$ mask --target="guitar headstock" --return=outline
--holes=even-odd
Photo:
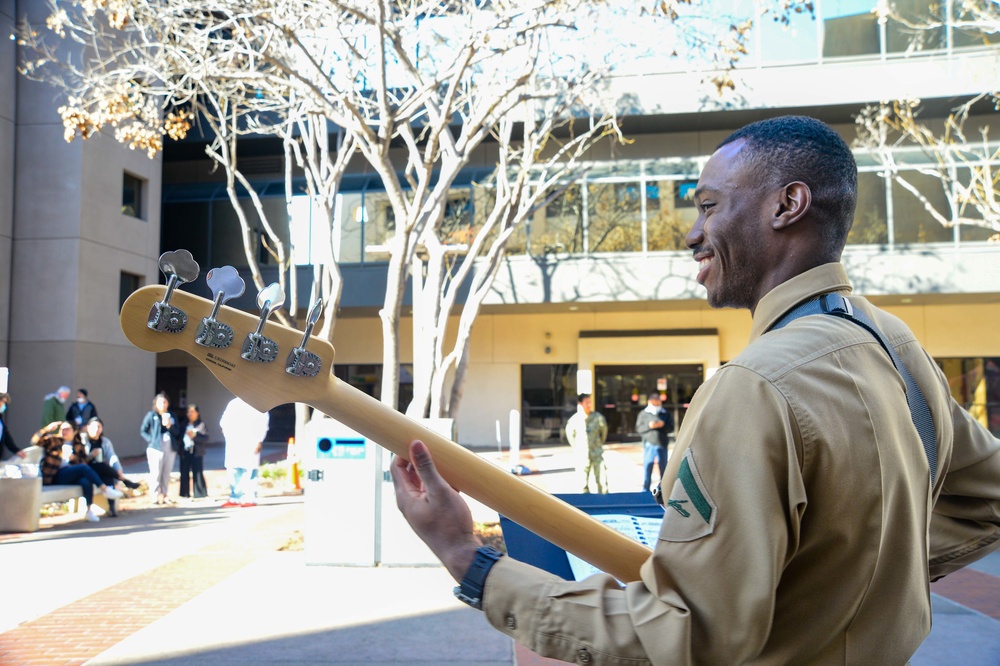
[[[232,298],[235,285],[220,278],[209,284],[216,296],[215,302],[163,285],[153,285],[140,288],[127,298],[120,315],[120,322],[126,338],[138,348],[152,352],[183,350],[204,364],[231,392],[262,412],[284,403],[299,402],[310,404],[324,392],[332,379],[334,349],[329,342],[308,336],[319,315],[319,303],[311,310],[305,333],[266,319],[268,314],[282,303],[284,295],[275,284],[259,292],[258,301],[262,314],[258,317],[242,311],[222,306],[227,297],[223,289],[228,287]]]

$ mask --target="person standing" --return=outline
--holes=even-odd
[[[225,466],[229,477],[230,495],[222,507],[251,507],[256,506],[257,481],[262,445],[269,427],[269,413],[259,412],[237,396],[228,404],[220,420],[220,427],[225,440]]]
[[[43,401],[41,419],[41,425],[43,428],[55,422],[61,422],[65,420],[66,416],[66,410],[65,403],[70,394],[70,390],[68,386],[61,386],[54,392],[46,395]]]
[[[206,444],[208,439],[207,428],[200,416],[200,411],[197,405],[192,403],[188,405],[186,412],[187,420],[183,427],[183,450],[179,453],[180,461],[180,488],[179,493],[181,497],[190,497],[193,485],[193,498],[198,499],[208,497],[206,481],[204,475],[204,459]]]
[[[99,522],[101,509],[93,503],[94,487],[98,486],[109,501],[120,499],[124,493],[106,484],[86,462],[87,456],[82,443],[72,423],[58,421],[49,424],[38,431],[31,438],[32,444],[41,447],[44,452],[40,468],[44,485],[80,485],[88,507],[86,519],[91,522]]]
[[[932,617],[930,584],[1000,548],[1000,441],[954,399],[946,377],[904,322],[853,292],[841,256],[856,212],[858,169],[850,147],[832,128],[813,118],[786,116],[754,122],[726,138],[704,166],[693,197],[698,216],[686,238],[697,282],[706,288],[709,306],[749,309],[753,321],[747,346],[704,382],[693,396],[663,480],[665,514],[653,551],[627,586],[603,573],[573,582],[486,549],[474,532],[470,508],[438,472],[425,444],[416,440],[391,466],[398,505],[406,519],[494,626],[543,657],[591,664],[905,664],[929,634]],[[924,398],[932,427],[907,401]]]
[[[643,440],[643,459],[644,471],[643,492],[650,492],[653,464],[656,462],[661,480],[667,465],[669,441],[674,429],[674,421],[670,412],[663,407],[659,393],[650,393],[647,398],[647,407],[637,415],[636,430]]]
[[[75,402],[69,406],[66,412],[66,420],[74,423],[80,431],[89,423],[91,419],[98,416],[96,408],[89,400],[88,391],[81,387],[77,392],[77,396]]]
[[[154,398],[152,410],[147,413],[141,425],[140,434],[147,443],[146,453],[150,476],[150,491],[158,505],[174,503],[168,496],[170,478],[176,456],[175,443],[178,439],[175,420],[169,410],[169,401],[165,394],[161,393]]]
[[[6,425],[5,416],[7,407],[10,401],[8,393],[0,393],[0,454],[4,448],[9,450],[13,456],[24,457],[25,453],[16,444],[12,435]]]
[[[583,476],[583,493],[590,493],[590,477],[593,473],[597,493],[607,493],[606,477],[602,482],[603,452],[608,430],[607,422],[601,413],[594,410],[592,395],[583,393],[579,395],[577,411],[568,421],[566,427],[566,435],[574,455],[578,472]]]

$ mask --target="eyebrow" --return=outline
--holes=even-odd
[[[694,191],[692,197],[695,198],[707,193],[713,193],[718,192],[718,188],[714,187],[709,184],[704,184],[698,186]]]

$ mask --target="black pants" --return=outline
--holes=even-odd
[[[193,479],[193,498],[207,498],[207,487],[203,471],[204,457],[188,451],[183,451],[179,454],[180,462],[180,481],[179,496],[184,497],[190,497],[191,482]]]
[[[102,462],[90,461],[88,464],[97,474],[101,479],[104,484],[113,487],[119,478],[116,470],[106,463]]]
[[[103,462],[90,461],[88,464],[93,471],[97,473],[104,485],[114,488],[116,483],[119,479],[117,471],[107,463]],[[109,510],[112,516],[117,516],[117,507],[116,500],[107,499]]]

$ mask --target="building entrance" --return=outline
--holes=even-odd
[[[608,423],[608,441],[619,442],[631,442],[641,440],[634,428],[638,412],[645,408],[647,395],[652,392],[659,392],[665,408],[672,412],[677,429],[682,423],[692,396],[703,381],[704,367],[699,364],[677,365],[651,364],[647,365],[596,365],[594,373],[594,405],[605,417]]]

